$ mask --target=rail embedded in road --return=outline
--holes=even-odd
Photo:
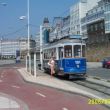
[[[93,82],[92,82],[85,80],[83,81],[74,81],[74,83],[76,83],[80,85],[84,86],[97,91],[105,94],[105,95],[109,95],[110,97],[110,87],[106,85],[104,85],[100,83],[101,84]]]

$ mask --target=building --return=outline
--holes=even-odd
[[[69,15],[65,17],[56,17],[54,18],[52,27],[50,31],[49,37],[49,41],[52,42],[57,41],[55,40],[60,40],[61,39],[69,36],[70,34],[70,16]]]
[[[20,53],[22,59],[23,58],[26,56],[28,48],[28,42],[27,38],[22,38],[18,39],[20,49]],[[30,38],[30,42],[29,40],[30,46],[30,50],[35,50],[36,46],[36,43],[34,39]]]
[[[54,41],[59,39],[63,36],[61,36],[61,31],[63,22],[63,18],[61,17],[54,17],[52,25],[50,31],[49,36],[49,40],[50,42],[54,42]]]
[[[62,35],[62,39],[64,37],[68,37],[70,34],[70,15],[67,16],[63,18],[63,23],[61,31]]]
[[[100,0],[93,0],[95,1],[89,0],[79,0],[77,3],[70,7],[70,34],[73,35],[82,35],[81,20],[84,16],[85,17],[86,14],[88,10],[92,9],[92,7],[96,5],[96,3]]]
[[[6,40],[3,39],[1,40],[0,41],[0,46],[1,50],[0,53],[2,54],[0,54],[2,58],[15,58],[16,56],[16,51],[20,50],[19,43],[18,41],[14,40],[10,40],[4,39]]]
[[[94,43],[103,43],[101,42],[105,43],[103,42],[108,43],[106,42],[110,41],[110,25],[109,27],[110,23],[110,1],[106,0],[100,0],[97,4],[97,5],[92,8],[93,9],[87,11],[86,16],[82,18],[81,22],[82,34],[84,36],[88,37],[88,42],[89,44]]]
[[[28,49],[28,42],[27,38],[22,38],[20,39],[1,39],[0,42],[0,56],[3,58],[16,58],[16,51],[20,51],[21,58],[24,58]],[[31,39],[30,40],[30,49],[36,48],[35,47],[35,40]]]
[[[103,5],[104,3],[104,7],[105,11],[104,9],[105,13],[104,11],[105,17],[105,32],[107,39],[108,42],[110,42],[110,0],[102,0]]]

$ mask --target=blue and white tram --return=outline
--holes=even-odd
[[[56,63],[55,67],[55,71],[57,75],[64,75],[69,77],[78,78],[85,78],[86,74],[86,61],[85,54],[86,46],[84,42],[83,44],[80,40],[76,40],[72,39],[70,40],[60,41],[56,43],[53,43],[48,45],[43,48],[43,67],[45,71],[50,71],[50,69],[47,63],[48,63],[49,59],[53,56],[55,57],[55,61]]]

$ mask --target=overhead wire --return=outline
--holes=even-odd
[[[13,35],[21,31],[27,27],[27,25],[26,25],[21,28],[16,30],[16,31],[5,34],[1,35],[6,37],[12,35]]]

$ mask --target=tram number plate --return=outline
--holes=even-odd
[[[75,61],[76,67],[79,68],[80,68],[80,65],[81,61]]]

